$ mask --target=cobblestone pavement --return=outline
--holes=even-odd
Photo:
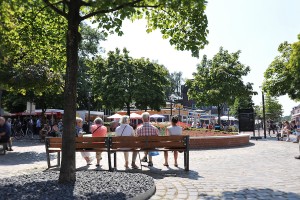
[[[251,140],[252,144],[246,147],[225,149],[199,150],[190,152],[190,171],[186,173],[183,169],[183,155],[179,154],[179,169],[172,166],[173,162],[172,153],[169,154],[169,160],[170,168],[163,167],[163,155],[153,157],[154,164],[153,168],[144,167],[142,172],[151,176],[155,179],[156,185],[156,194],[150,199],[154,200],[159,199],[242,199],[300,199],[300,161],[295,159],[294,156],[299,154],[298,144],[270,139],[265,140]],[[38,142],[28,141],[15,142],[14,152],[9,152],[4,156],[0,156],[0,179],[14,175],[29,173],[46,169],[46,158],[44,145]],[[77,166],[78,170],[93,170],[97,169],[94,165],[87,167],[79,152],[77,154]],[[123,171],[124,167],[123,154],[118,154],[118,170]],[[98,170],[107,169],[107,155],[103,153],[102,167]],[[141,172],[141,170],[129,170],[129,172]],[[52,159],[54,163],[55,155]]]

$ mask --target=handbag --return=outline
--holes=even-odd
[[[159,152],[157,151],[150,151],[149,154],[149,156],[158,156],[159,154]]]

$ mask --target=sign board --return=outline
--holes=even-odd
[[[238,115],[239,123],[239,131],[254,131],[255,125],[255,116],[253,108],[248,108],[250,109],[239,109]]]

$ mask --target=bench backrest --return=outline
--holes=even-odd
[[[148,149],[161,148],[180,148],[184,149],[187,148],[188,144],[189,136],[138,136],[140,137],[132,136],[121,136],[117,137],[111,137],[110,140],[111,149],[126,148]]]
[[[107,148],[108,146],[108,138],[104,137],[76,137],[76,141],[75,139],[76,145],[76,149],[88,149],[93,148],[91,149],[100,148]],[[62,147],[62,138],[60,137],[48,137],[44,140],[46,140],[46,147],[50,149],[61,149]]]

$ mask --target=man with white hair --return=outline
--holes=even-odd
[[[158,136],[159,132],[159,130],[154,126],[150,124],[150,114],[148,112],[144,112],[143,114],[142,112],[142,117],[143,125],[137,128],[136,135],[139,136]],[[153,166],[152,158],[153,157],[149,155],[149,159],[148,166],[151,167]],[[145,155],[143,159],[142,160],[143,162],[147,162],[147,156],[148,152],[145,152]]]

